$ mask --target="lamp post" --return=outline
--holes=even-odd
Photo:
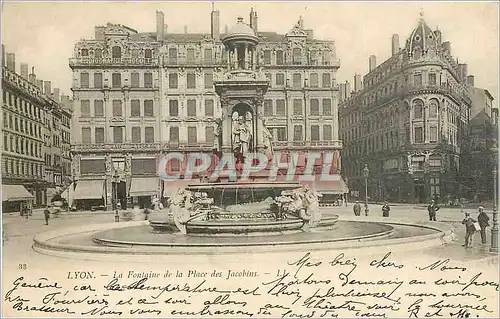
[[[492,149],[494,153],[494,157],[495,161],[494,160],[493,179],[494,183],[493,206],[493,225],[491,231],[491,243],[490,252],[494,253],[498,253],[498,223],[497,200],[497,164],[498,166],[497,159],[497,155],[498,149],[496,146],[496,140],[495,145]]]
[[[118,182],[119,176],[117,172],[115,171],[113,176],[114,186],[114,205],[116,211],[117,209],[118,205]]]
[[[369,174],[369,171],[368,166],[366,163],[365,166],[363,170],[363,175],[365,179],[365,209],[367,209],[368,205],[368,189],[367,182]]]

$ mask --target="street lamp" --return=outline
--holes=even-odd
[[[118,184],[119,176],[117,172],[115,171],[113,176],[114,186],[114,205],[116,211],[117,209],[118,205]]]
[[[366,163],[365,166],[363,170],[363,175],[365,179],[365,208],[369,207],[368,206],[368,189],[367,182],[369,174],[369,171],[368,166]]]
[[[496,140],[495,145],[492,149],[494,153],[494,159],[495,159],[494,163],[493,176],[494,182],[493,215],[493,225],[491,231],[491,243],[490,252],[494,253],[498,253],[498,223],[497,200],[497,164],[498,166],[497,159],[497,154],[498,150],[496,146]]]

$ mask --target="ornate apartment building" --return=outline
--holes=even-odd
[[[71,132],[70,121],[72,115],[68,97],[63,95],[63,102],[59,101],[59,89],[51,90],[50,81],[37,80],[33,70],[29,75],[27,64],[21,64],[21,74],[16,73],[15,55],[7,52],[6,59],[2,57],[2,152],[2,206],[5,211],[19,210],[20,204],[31,200],[33,206],[41,206],[46,204],[55,193],[63,191],[71,180],[70,136]]]
[[[364,166],[368,166],[368,197],[379,200],[425,202],[437,196],[442,199],[452,196],[458,196],[459,189],[457,181],[460,164],[461,144],[469,118],[471,102],[467,89],[467,65],[458,63],[452,56],[450,42],[443,42],[440,30],[431,30],[422,16],[418,24],[409,36],[403,49],[399,48],[399,37],[396,33],[392,38],[392,56],[377,67],[375,55],[369,57],[369,73],[364,76],[361,89],[360,75],[355,75],[354,92],[349,92],[349,84],[342,84],[340,90],[344,99],[339,106],[341,138],[344,142],[343,163],[343,175],[348,178],[352,194],[365,198],[365,185]]]
[[[78,42],[70,62],[74,77],[73,87],[75,106],[73,125],[75,129],[72,151],[74,155],[73,167],[78,181],[74,199],[83,199],[89,194],[98,201],[102,198],[109,209],[115,200],[122,204],[147,202],[151,196],[163,196],[165,186],[156,178],[156,157],[159,153],[204,151],[212,152],[214,145],[214,132],[217,120],[222,116],[221,105],[213,84],[214,80],[221,76],[227,65],[228,57],[221,38],[239,30],[233,29],[220,33],[219,11],[211,11],[211,32],[206,34],[182,33],[166,33],[164,13],[156,12],[156,33],[141,33],[126,26],[110,24],[96,28],[95,39]],[[342,146],[338,136],[338,88],[336,84],[336,73],[340,65],[336,55],[334,42],[315,39],[312,30],[305,30],[302,19],[285,35],[259,31],[257,13],[252,10],[250,14],[250,26],[258,37],[259,43],[253,58],[257,67],[265,73],[269,83],[269,89],[263,100],[266,123],[273,135],[275,149],[305,152],[309,150],[340,150]]]

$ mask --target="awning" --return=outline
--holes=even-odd
[[[2,185],[2,201],[21,201],[34,199],[34,196],[22,185]]]
[[[129,196],[133,197],[138,196],[153,196],[157,194],[158,190],[157,191],[158,185],[158,178],[154,177],[156,178],[134,178],[132,179],[129,193]]]
[[[319,181],[317,180],[309,182],[301,182],[308,185],[316,191],[323,194],[344,194],[349,193],[349,190],[346,184],[342,178],[343,177],[337,176],[339,177],[334,180],[330,181]]]
[[[75,200],[90,199],[100,199],[104,197],[104,180],[80,180],[77,181],[73,199]]]
[[[164,188],[163,192],[163,196],[166,197],[170,197],[174,194],[177,193],[180,188],[185,188],[189,186],[187,185],[194,184],[199,184],[199,180],[164,180],[163,183],[163,188]]]

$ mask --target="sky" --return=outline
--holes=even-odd
[[[498,105],[499,49],[498,2],[338,2],[265,2],[261,1],[245,2],[216,1],[214,7],[220,11],[222,33],[225,25],[231,26],[236,23],[238,16],[242,16],[247,23],[251,6],[258,12],[258,25],[260,31],[288,32],[302,15],[305,28],[314,30],[315,38],[335,41],[337,56],[341,64],[337,77],[337,82],[352,81],[355,73],[366,74],[368,70],[368,56],[375,55],[379,65],[391,55],[391,35],[399,33],[401,47],[405,44],[407,38],[418,22],[422,10],[426,21],[432,29],[439,28],[442,32],[443,41],[450,41],[452,54],[459,62],[468,64],[468,73],[475,76],[475,86],[487,89],[495,97],[494,105]],[[155,10],[164,11],[168,31],[182,33],[186,25],[189,32],[210,32],[210,20],[211,2],[155,2],[151,1],[133,2],[4,2],[2,6],[2,42],[6,47],[6,51],[16,53],[16,66],[19,73],[19,63],[28,63],[30,68],[34,65],[37,78],[52,81],[52,87],[59,87],[62,92],[69,95],[72,77],[67,60],[72,56],[75,43],[81,39],[93,39],[95,25],[103,25],[108,22],[126,25],[140,32],[155,32]]]

